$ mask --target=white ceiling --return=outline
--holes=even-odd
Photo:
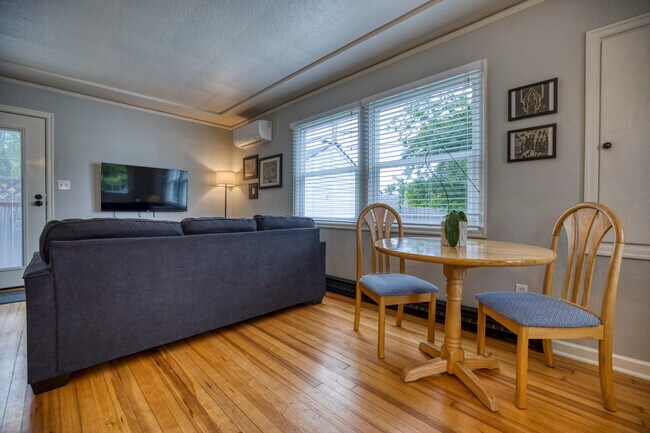
[[[230,127],[399,53],[522,2],[517,0],[178,0],[0,0],[0,75]]]

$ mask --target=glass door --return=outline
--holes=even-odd
[[[38,251],[38,238],[46,220],[45,175],[45,119],[0,111],[0,289],[23,286],[22,274],[33,253]]]
[[[22,186],[22,151],[23,135],[21,130],[1,128],[0,133],[0,254],[0,270],[4,271],[24,267],[23,237]]]

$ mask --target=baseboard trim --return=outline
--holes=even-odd
[[[598,352],[596,349],[565,341],[553,340],[553,350],[555,354],[571,359],[593,365],[598,365]],[[642,379],[650,381],[650,362],[645,361],[620,355],[613,354],[613,369],[618,372]]]

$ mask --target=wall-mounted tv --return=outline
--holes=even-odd
[[[188,172],[183,170],[154,168],[110,163],[101,163],[101,181],[100,185],[101,197],[101,211],[137,211],[166,212],[187,211]]]

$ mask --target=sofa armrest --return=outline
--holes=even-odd
[[[44,262],[39,253],[34,253],[32,259],[26,268],[23,275],[23,279],[34,278],[45,275],[51,275],[51,271],[48,264]]]
[[[27,321],[28,337],[27,341],[28,359],[28,383],[32,384],[58,376],[58,344],[56,294],[53,274],[47,263],[42,260],[39,253],[35,253],[24,274],[27,314]]]

